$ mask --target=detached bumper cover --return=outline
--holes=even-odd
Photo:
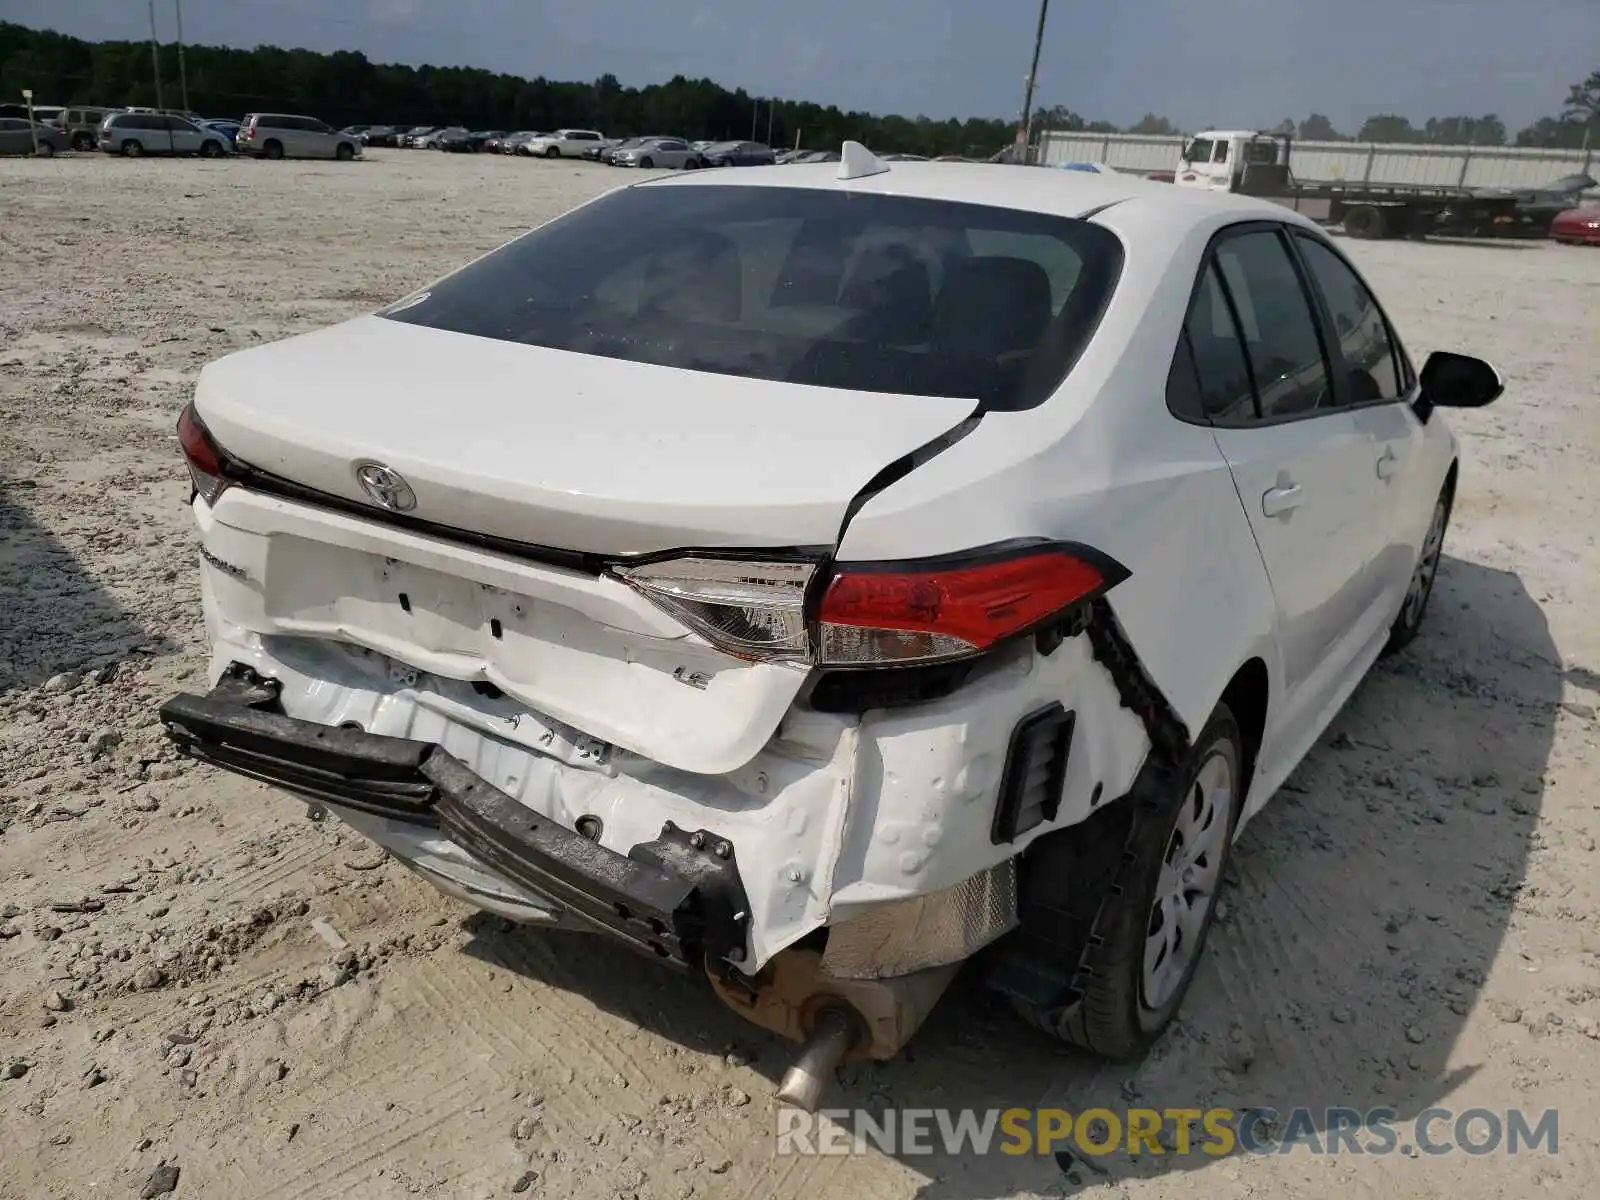
[[[626,857],[540,815],[493,786],[436,744],[322,725],[269,711],[276,703],[276,685],[230,673],[207,696],[179,693],[162,704],[159,715],[176,747],[186,755],[307,797],[442,831],[459,846],[508,879],[555,902],[596,930],[617,938],[639,951],[683,969],[697,968],[706,956],[742,960],[749,911],[731,843],[708,830],[684,831],[668,823],[657,840],[634,846]]]

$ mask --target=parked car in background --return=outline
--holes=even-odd
[[[416,140],[416,146],[421,149],[438,150],[442,149],[445,142],[460,137],[467,137],[469,132],[463,127],[456,126],[437,129],[430,133]]]
[[[704,165],[701,155],[692,149],[684,139],[671,137],[653,137],[640,140],[638,144],[615,150],[606,157],[610,165],[641,168],[698,169]]]
[[[436,132],[439,127],[427,126],[418,126],[412,128],[398,138],[398,143],[401,147],[411,149],[419,148],[421,141]]]
[[[228,149],[233,151],[235,141],[242,126],[241,122],[230,119],[206,119],[199,123],[205,128],[215,131],[226,140]]]
[[[338,131],[341,134],[359,140],[363,134],[374,127],[367,124],[356,124],[344,127]]]
[[[109,107],[70,107],[59,110],[58,116],[48,121],[38,118],[42,123],[49,124],[62,133],[66,140],[68,148],[77,151],[89,151],[96,148],[99,128],[108,114],[119,110]]]
[[[814,163],[837,162],[841,160],[840,152],[831,150],[815,151],[799,150],[789,152],[785,155],[778,157],[777,161],[783,165]]]
[[[1557,242],[1576,245],[1581,244],[1600,245],[1600,202],[1582,205],[1563,211],[1552,220],[1549,229],[1549,236]]]
[[[49,157],[70,147],[66,135],[56,127],[39,122],[30,122],[24,118],[6,117],[0,119],[0,155],[32,155],[36,153],[43,157]]]
[[[333,159],[348,161],[360,155],[361,145],[357,137],[335,131],[318,119],[302,115],[264,113],[247,115],[236,140],[236,145],[240,152],[268,159],[297,158]]]
[[[441,132],[431,139],[432,148],[443,151],[456,152],[470,152],[473,148],[471,143],[472,135],[467,129],[459,127],[452,127]]]
[[[582,157],[585,150],[605,141],[604,135],[597,131],[580,129],[560,129],[530,140],[523,151],[531,155],[553,158],[562,157]]]
[[[1489,217],[1470,208],[1448,208],[1439,214],[1433,231],[1440,233],[1487,237],[1543,238],[1549,235],[1552,223],[1557,216],[1577,205],[1585,193],[1597,187],[1597,181],[1588,174],[1578,173],[1559,178],[1539,188],[1478,188],[1471,191],[1471,197],[1477,199],[1512,199],[1514,203],[1513,211]]]
[[[605,164],[612,165],[616,155],[636,147],[649,139],[646,137],[634,136],[620,139],[610,139],[593,148],[584,152],[584,157],[588,158],[592,157]]]
[[[700,152],[704,166],[717,167],[774,165],[777,157],[771,147],[761,143],[750,141],[727,141],[713,144]]]
[[[110,114],[102,124],[98,133],[98,147],[104,152],[125,157],[139,157],[147,154],[164,155],[198,155],[204,157],[219,157],[228,153],[228,146],[221,134],[184,117],[158,113],[129,111]]]
[[[463,145],[451,145],[443,148],[460,151],[475,152],[482,152],[490,141],[494,141],[505,136],[504,131],[482,130],[469,132]]]
[[[365,147],[392,147],[396,145],[400,130],[394,127],[386,126],[371,126],[360,135],[360,140]]]
[[[533,142],[547,136],[543,131],[526,131],[518,134],[513,138],[507,152],[515,155],[526,156],[531,154],[529,147]]]

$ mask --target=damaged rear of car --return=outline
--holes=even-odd
[[[963,961],[999,941],[989,979],[1040,1026],[1105,1054],[1133,1054],[1162,1032],[1193,974],[1265,718],[1272,594],[1226,462],[1206,426],[1167,419],[1161,393],[1202,253],[1222,210],[1176,232],[1158,201],[1129,204],[1121,229],[1095,217],[1152,188],[1124,179],[918,163],[859,172],[846,164],[790,167],[773,183],[741,173],[649,183],[607,193],[375,315],[211,363],[178,426],[194,489],[212,690],[170,699],[161,716],[184,752],[326,806],[444,892],[515,920],[602,933],[666,965],[706,974],[722,1000],[755,1022],[807,1044],[782,1094],[808,1106],[840,1057],[889,1057],[906,1042]]]

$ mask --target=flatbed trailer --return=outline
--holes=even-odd
[[[1180,186],[1201,187],[1259,197],[1285,206],[1325,225],[1342,225],[1347,236],[1368,239],[1403,237],[1422,238],[1440,231],[1440,217],[1449,212],[1453,221],[1473,227],[1489,227],[1516,219],[1515,197],[1485,196],[1460,187],[1295,181],[1289,166],[1291,141],[1287,135],[1240,131],[1201,133],[1187,143],[1173,181]]]

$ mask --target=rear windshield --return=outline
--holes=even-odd
[[[537,229],[379,314],[397,321],[493,339],[698,371],[880,393],[972,398],[989,408],[1023,408],[1040,402],[1055,390],[1094,331],[1122,268],[1122,246],[1109,230],[1081,220],[929,199],[788,187],[691,185],[621,189]]]

